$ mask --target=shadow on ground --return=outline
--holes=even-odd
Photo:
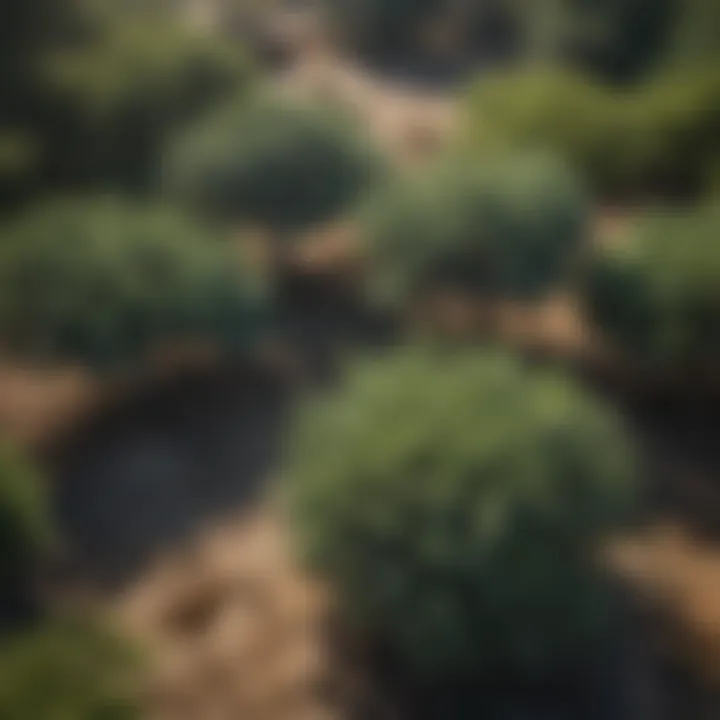
[[[260,360],[240,362],[202,370],[191,370],[135,389],[94,414],[57,442],[48,453],[54,505],[72,574],[114,584],[128,580],[157,554],[195,535],[211,523],[254,507],[271,485],[281,460],[284,432],[296,394],[333,381],[337,367],[352,347],[388,342],[388,329],[361,309],[341,301],[332,302],[325,288],[303,283],[289,291],[279,311],[280,363]]]
[[[104,581],[118,581],[138,570],[156,552],[188,537],[205,522],[253,502],[272,474],[273,464],[277,460],[288,399],[287,389],[274,372],[255,365],[247,364],[204,372],[190,372],[132,393],[76,429],[51,456],[55,510],[71,556],[87,574]]]

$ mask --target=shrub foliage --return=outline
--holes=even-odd
[[[4,445],[0,449],[0,623],[4,620],[2,616],[4,611],[11,614],[23,610],[22,605],[27,588],[26,581],[33,570],[40,553],[45,547],[50,535],[50,522],[43,492],[38,478],[31,467],[14,451]]]
[[[346,119],[321,108],[272,102],[264,99],[236,104],[207,119],[181,137],[169,157],[165,173],[170,191],[191,205],[212,216],[249,221],[280,229],[300,227],[328,219],[339,212],[369,186],[377,170],[376,157]]]
[[[547,0],[541,3],[528,3],[521,0],[484,0],[480,2],[454,2],[450,0],[324,0],[344,44],[375,59],[393,60],[424,59],[438,46],[428,39],[439,36],[442,40],[440,47],[469,64],[477,58],[492,62],[510,58],[537,61],[558,60],[612,81],[625,82],[641,77],[661,61],[673,34],[673,22],[680,7],[695,20],[690,30],[694,30],[698,20],[707,21],[711,15],[707,10],[700,16],[699,5],[712,5],[712,0],[561,0]],[[691,41],[698,39],[698,32],[686,33]],[[687,5],[696,5],[696,11],[687,13]]]
[[[598,252],[592,263],[585,288],[586,302],[592,319],[606,337],[632,358],[658,366],[715,367],[720,360],[720,306],[717,301],[720,284],[720,212],[716,206],[689,212],[655,214],[639,219],[620,237]]]
[[[133,359],[165,340],[218,340],[232,347],[249,341],[257,328],[262,308],[262,295],[254,282],[240,272],[228,247],[215,242],[205,232],[169,210],[131,206],[112,200],[56,202],[43,206],[5,229],[0,248],[0,331],[7,344],[17,352],[47,358],[71,359],[103,364]]]
[[[50,620],[33,629],[4,639],[0,653],[0,717],[18,720],[31,720],[37,718],[56,718],[60,720],[128,720],[141,717],[133,703],[129,687],[125,687],[134,659],[126,647],[104,630],[76,622]]]
[[[465,149],[473,148],[483,154],[499,144],[515,148],[549,148],[574,164],[600,192],[613,196],[653,194],[674,196],[701,193],[707,190],[720,155],[716,129],[720,121],[720,78],[715,67],[703,67],[689,74],[666,74],[636,90],[613,90],[566,71],[540,71],[501,75],[478,83],[469,95],[464,132]]]
[[[48,64],[49,85],[62,141],[52,145],[51,169],[78,184],[147,191],[155,187],[159,177],[162,154],[171,135],[222,100],[239,95],[248,88],[252,77],[252,68],[243,54],[218,37],[213,39],[183,27],[176,21],[151,14],[134,18],[135,13],[125,11],[126,16],[106,18],[85,41],[55,54]]]
[[[437,286],[474,292],[526,297],[539,295],[562,279],[574,253],[583,238],[589,205],[581,186],[566,168],[547,156],[508,157],[486,162],[477,168],[449,167],[429,175],[400,182],[369,205],[365,222],[365,232],[376,271],[377,291],[391,298],[402,298],[413,293]]]
[[[122,191],[145,192],[156,185],[161,150],[169,134],[218,101],[245,91],[255,74],[244,53],[220,36],[209,37],[186,23],[178,9],[165,2],[117,2],[106,0],[52,2],[48,0],[8,0],[3,6],[0,34],[0,61],[4,70],[0,85],[0,146],[11,145],[10,157],[0,157],[0,184],[5,192],[0,202],[17,204],[42,191],[82,187],[111,187]]]
[[[608,608],[602,582],[589,559],[598,537],[625,517],[632,498],[632,467],[626,444],[614,419],[563,376],[526,369],[518,361],[495,355],[436,356],[410,351],[370,361],[354,370],[343,393],[311,405],[299,420],[289,471],[290,505],[303,547],[312,566],[334,581],[350,617],[380,636],[411,670],[446,679],[467,671],[512,671],[534,677],[584,657],[602,632]]]

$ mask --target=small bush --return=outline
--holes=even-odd
[[[38,478],[31,467],[15,452],[3,445],[0,449],[0,624],[4,620],[2,616],[4,611],[11,613],[24,609],[17,604],[22,604],[26,589],[25,582],[32,571],[40,553],[45,547],[50,535],[50,522],[44,496]]]
[[[486,153],[498,144],[514,148],[549,148],[574,164],[592,185],[603,194],[614,196],[652,194],[674,196],[706,192],[720,155],[720,147],[715,129],[720,121],[720,85],[717,72],[704,69],[690,74],[663,76],[637,90],[614,91],[567,72],[540,72],[501,76],[479,83],[469,96],[464,134],[464,148]]]
[[[631,358],[658,366],[715,367],[720,360],[720,306],[717,301],[720,284],[720,246],[717,241],[720,230],[720,213],[717,206],[689,213],[659,214],[638,220],[610,245],[599,250],[588,273],[585,295],[590,316],[602,333]]]
[[[612,92],[570,72],[543,71],[500,75],[478,83],[470,93],[464,135],[468,146],[485,153],[497,145],[524,150],[542,147],[549,148],[573,163],[593,181],[603,188],[623,175],[623,167],[614,165],[627,162],[626,148],[614,145],[620,140],[617,130],[620,121],[617,102]]]
[[[705,194],[712,189],[715,170],[720,162],[720,134],[717,130],[720,125],[720,65],[716,64],[701,67],[692,72],[680,72],[666,75],[650,85],[635,101],[636,132],[633,139],[639,149],[639,172],[636,184],[643,182],[649,187],[657,186],[675,193]]]
[[[581,67],[597,76],[619,83],[632,81],[644,77],[662,59],[678,4],[693,21],[684,33],[685,45],[710,44],[715,37],[706,30],[701,39],[696,26],[710,19],[709,9],[687,13],[684,6],[699,4],[685,0],[581,0],[532,3],[485,0],[481,2],[459,2],[451,0],[325,0],[329,16],[338,32],[342,44],[372,60],[394,61],[406,68],[413,67],[413,60],[438,59],[432,38],[440,38],[440,47],[462,61],[464,67],[471,67],[479,57],[485,70],[489,63],[510,59],[540,62],[553,59],[574,67]],[[710,6],[714,0],[701,0],[701,5]]]
[[[157,184],[163,152],[170,136],[220,102],[242,94],[253,81],[253,69],[244,54],[221,38],[209,38],[178,23],[176,18],[126,10],[103,19],[85,39],[54,55],[48,65],[49,96],[55,100],[52,111],[55,116],[50,158],[51,172],[79,185],[99,186],[143,192],[153,189]]]
[[[441,170],[427,176],[399,183],[394,189],[378,197],[368,210],[365,222],[365,232],[376,267],[374,281],[380,294],[397,299],[436,286],[462,289],[466,291],[523,297],[540,295],[562,279],[574,252],[582,240],[587,219],[588,202],[576,179],[561,165],[547,158],[539,157],[514,157],[487,162],[478,168],[458,167]]]
[[[16,720],[127,720],[140,717],[132,701],[129,688],[125,687],[134,659],[122,643],[104,631],[79,623],[51,621],[49,623],[3,640],[0,656],[0,717]]]
[[[679,6],[672,33],[666,48],[665,61],[669,66],[691,68],[703,65],[707,66],[717,62],[720,57],[720,7],[715,0],[684,0]]]
[[[118,363],[136,358],[165,340],[217,340],[230,348],[243,345],[253,338],[262,314],[262,296],[252,281],[240,272],[228,247],[218,243],[184,217],[167,210],[137,207],[110,200],[63,202],[44,205],[5,229],[0,246],[0,334],[13,351],[43,358],[79,360],[97,364]]]
[[[168,186],[179,198],[209,215],[234,220],[246,220],[279,229],[289,229],[310,225],[330,218],[341,211],[369,186],[378,169],[375,155],[345,119],[323,109],[301,105],[285,105],[261,99],[255,102],[237,104],[210,118],[181,138],[168,160],[166,175]]]
[[[298,420],[289,470],[290,509],[310,565],[334,582],[349,616],[379,636],[412,671],[447,680],[473,671],[516,672],[535,679],[592,654],[609,616],[602,582],[589,557],[602,534],[626,516],[632,495],[632,474],[627,445],[612,417],[561,375],[529,370],[513,359],[492,355],[435,356],[410,351],[366,363],[354,370],[343,393],[312,405]]]

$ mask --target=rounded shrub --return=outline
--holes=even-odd
[[[464,145],[484,155],[498,145],[523,150],[540,148],[549,149],[572,163],[602,190],[621,182],[630,148],[616,145],[624,139],[618,131],[621,126],[620,104],[613,92],[578,74],[567,71],[542,70],[499,74],[480,81],[471,89],[467,102],[463,130]]]
[[[0,448],[0,623],[5,612],[11,615],[24,609],[17,604],[22,604],[27,590],[25,583],[37,559],[49,540],[51,524],[45,498],[39,479],[30,465],[16,452],[3,444]]]
[[[100,186],[146,192],[157,184],[164,149],[171,136],[220,102],[243,94],[252,83],[254,72],[248,58],[221,38],[210,38],[156,13],[123,10],[120,16],[110,14],[84,39],[52,59],[48,72],[55,124],[50,144],[50,172],[78,185]]]
[[[663,75],[639,88],[620,91],[596,84],[587,78],[565,71],[548,71],[505,74],[478,82],[469,94],[461,138],[463,149],[485,154],[499,145],[514,148],[541,148],[551,150],[573,164],[596,190],[608,196],[636,196],[646,194],[671,197],[699,194],[706,190],[720,155],[715,129],[720,121],[719,111],[720,82],[714,68],[704,68],[692,72]]]
[[[602,535],[626,519],[633,502],[633,468],[627,444],[614,418],[561,374],[528,369],[518,360],[495,354],[434,355],[417,351],[402,351],[355,367],[343,392],[310,405],[298,421],[288,469],[289,509],[309,565],[333,582],[349,618],[378,637],[413,672],[436,681],[462,677],[466,673],[516,673],[531,680],[586,659],[600,641],[612,614],[602,574],[595,570],[591,556]]]
[[[106,631],[84,623],[64,621],[49,621],[38,627],[4,638],[0,652],[0,717],[22,720],[42,718],[64,720],[128,720],[141,717],[132,697],[129,681],[135,658],[125,645]]]
[[[591,319],[605,337],[629,358],[657,367],[695,369],[716,367],[720,359],[720,306],[717,301],[720,284],[720,246],[717,241],[720,230],[720,211],[717,206],[683,213],[659,213],[638,219],[596,252],[588,272],[584,290],[585,300]]]
[[[346,118],[323,108],[259,100],[233,105],[207,119],[180,138],[168,157],[165,175],[170,192],[207,215],[233,220],[244,220],[283,230],[305,226],[329,219],[340,212],[370,185],[378,170],[377,158]]]
[[[720,59],[720,6],[712,0],[685,0],[679,7],[674,26],[666,50],[665,62],[670,66],[681,68],[696,68],[702,65],[709,67]]]
[[[636,156],[638,160],[639,172],[636,182],[664,190],[669,194],[700,195],[712,189],[715,171],[720,161],[720,137],[716,129],[720,126],[720,66],[716,63],[687,72],[675,72],[662,75],[634,99]]]
[[[527,297],[540,295],[563,279],[583,238],[588,217],[589,203],[579,183],[567,168],[545,155],[491,159],[477,167],[447,167],[428,175],[401,182],[369,204],[365,218],[364,230],[375,267],[372,281],[378,295],[397,300],[433,287],[457,288],[475,293]]]
[[[184,217],[169,210],[129,205],[112,200],[58,202],[44,205],[4,229],[0,244],[0,335],[14,352],[42,358],[79,360],[101,365],[133,360],[163,341],[185,340],[218,341],[228,348],[242,347],[254,338],[263,316],[263,297],[260,286],[237,266],[230,247],[217,242]]]

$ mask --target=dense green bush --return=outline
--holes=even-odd
[[[686,0],[550,0],[529,5],[521,0],[511,1],[517,20],[524,30],[522,46],[533,62],[560,61],[567,66],[582,70],[600,79],[620,84],[640,80],[653,71],[662,60],[678,8]]]
[[[300,227],[330,218],[342,210],[369,186],[380,168],[376,156],[347,120],[323,108],[286,104],[260,99],[254,102],[241,102],[208,119],[182,137],[168,159],[166,174],[169,190],[188,203],[212,216],[256,222],[280,229]]]
[[[36,628],[3,638],[0,650],[0,717],[15,720],[127,720],[140,717],[132,701],[128,682],[135,659],[130,651],[114,637],[102,630],[75,622],[51,621]]]
[[[539,155],[488,160],[476,167],[450,166],[420,177],[403,181],[377,197],[368,207],[365,220],[365,233],[375,266],[372,279],[381,297],[398,298],[433,287],[447,287],[475,292],[526,297],[538,295],[562,279],[583,236],[587,219],[588,202],[575,177],[562,165],[547,157]]]
[[[720,120],[720,75],[711,68],[702,68],[692,73],[662,76],[640,89],[621,92],[594,84],[586,78],[566,72],[548,71],[502,75],[478,83],[469,95],[462,141],[464,148],[484,153],[499,145],[551,149],[576,165],[600,192],[611,195],[640,195],[647,193],[674,195],[703,192],[709,183],[720,154],[716,129]]]
[[[666,65],[689,68],[706,63],[716,63],[720,57],[720,5],[714,0],[680,0],[673,29],[668,40],[664,60]]]
[[[608,617],[601,575],[593,570],[590,555],[600,536],[626,517],[632,498],[632,467],[625,440],[613,418],[562,375],[524,368],[519,360],[493,355],[434,355],[408,351],[369,361],[353,371],[343,392],[310,405],[298,420],[288,473],[291,514],[310,565],[334,581],[349,617],[379,635],[411,670],[447,680],[468,671],[509,672],[539,676],[591,654]]]
[[[501,74],[478,82],[470,91],[462,138],[468,148],[475,149],[484,154],[498,145],[521,149],[546,147],[569,159],[601,186],[609,182],[605,175],[621,174],[623,169],[616,169],[611,163],[626,163],[628,148],[615,145],[620,139],[615,129],[618,124],[616,96],[609,90],[593,84],[584,78],[566,71],[547,71]]]
[[[28,577],[33,572],[35,562],[49,539],[50,523],[43,493],[38,479],[31,467],[16,453],[3,444],[0,448],[0,624],[2,624],[4,611],[11,614],[21,610],[27,588],[25,584]]]
[[[241,94],[251,84],[252,70],[246,56],[221,39],[207,37],[183,26],[175,19],[156,15],[136,17],[128,11],[107,19],[87,40],[55,53],[48,65],[49,93],[54,100],[56,117],[51,133],[57,134],[48,163],[51,171],[78,183],[109,186],[141,191],[153,188],[158,180],[162,154],[171,135],[222,100]]]
[[[640,151],[637,170],[634,180],[636,185],[653,187],[653,183],[672,192],[688,190],[694,193],[705,193],[711,188],[715,171],[720,161],[720,134],[717,130],[720,125],[720,66],[716,63],[698,67],[694,71],[669,73],[647,86],[644,92],[637,95],[632,109],[635,114],[635,132],[633,139]]]
[[[43,117],[45,88],[38,72],[38,66],[50,46],[54,46],[68,22],[74,22],[75,4],[67,2],[57,3],[50,0],[5,0],[0,11],[0,211],[13,206],[29,195],[35,187],[40,170],[38,154],[45,149],[46,140],[43,133],[46,118]]]
[[[631,357],[657,366],[716,367],[720,359],[720,306],[717,301],[720,284],[720,210],[716,206],[688,213],[661,213],[638,220],[620,236],[598,251],[588,274],[585,295],[590,316],[606,337]]]
[[[616,82],[634,81],[651,71],[662,61],[673,36],[674,23],[681,9],[685,15],[688,0],[546,0],[532,4],[521,0],[484,0],[480,2],[455,2],[451,0],[324,0],[344,45],[373,58],[403,61],[421,58],[432,50],[426,45],[428,28],[445,35],[443,46],[469,63],[478,58],[486,60],[526,59],[532,62],[560,61],[569,66],[583,69],[598,77]],[[713,0],[690,0],[696,5],[710,5]],[[695,12],[696,18],[708,18],[707,10],[703,16]]]
[[[510,58],[535,62],[559,61],[610,81],[625,82],[635,80],[654,68],[661,61],[672,34],[673,22],[680,7],[687,0],[552,0],[530,3],[520,0],[484,0],[480,2],[455,2],[451,0],[325,0],[342,42],[347,46],[372,58],[402,61],[420,59],[432,51],[432,42],[428,48],[428,29],[444,34],[442,46],[470,64],[473,60],[500,61]],[[692,0],[697,4],[709,0]]]
[[[210,37],[188,26],[179,9],[165,2],[119,3],[114,0],[68,0],[60,3],[49,0],[7,0],[0,11],[0,146],[7,137],[14,139],[11,157],[0,157],[0,203],[17,206],[45,189],[109,186],[129,191],[146,191],[155,185],[160,152],[167,135],[218,101],[241,92],[252,80],[253,72],[243,52],[220,37]]]
[[[217,339],[232,348],[253,338],[262,314],[262,297],[257,284],[239,270],[229,247],[217,242],[182,216],[168,210],[128,205],[112,200],[54,202],[40,207],[0,232],[0,334],[8,346],[17,352],[44,357],[82,360],[100,364],[127,361],[166,340]]]

